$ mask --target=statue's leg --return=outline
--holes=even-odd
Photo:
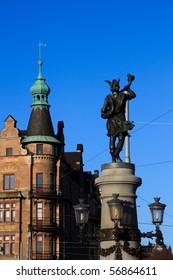
[[[118,141],[116,149],[114,155],[115,160],[118,162],[122,162],[122,161],[119,155],[123,148],[124,143],[125,139],[125,135],[122,133],[120,133],[118,137]]]
[[[115,137],[111,135],[110,138],[110,153],[112,157],[112,162],[115,162],[115,155],[114,157],[115,153],[115,142],[116,138]]]

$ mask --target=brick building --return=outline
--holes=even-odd
[[[88,259],[97,254],[96,232],[99,226],[100,208],[98,195],[94,188],[94,180],[96,175],[89,172],[84,172],[82,158],[83,146],[78,144],[76,152],[68,153],[64,152],[64,144],[63,121],[58,122],[58,130],[55,135],[49,110],[48,96],[50,92],[50,89],[42,76],[42,61],[38,60],[39,71],[38,76],[30,90],[32,94],[33,98],[31,113],[26,131],[18,129],[16,125],[16,121],[10,114],[5,120],[5,125],[0,134],[0,259],[10,260],[23,259],[79,259],[81,250],[86,252],[80,259]],[[80,197],[84,197],[90,204],[92,209],[88,227],[91,227],[90,241],[91,247],[86,242],[83,246],[87,250],[83,250],[77,236],[78,229],[75,224],[73,205],[78,204]]]

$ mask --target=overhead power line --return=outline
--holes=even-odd
[[[139,168],[140,167],[146,167],[154,165],[158,165],[163,164],[172,163],[173,161],[173,160],[167,160],[169,161],[165,161],[159,162],[151,163],[140,165],[135,166]]]
[[[133,134],[139,131],[147,126],[151,124],[162,124],[160,123],[154,122],[157,120],[168,114],[173,111],[173,108],[155,118],[148,122],[144,122],[143,121],[144,125],[135,130],[134,130],[130,133]],[[89,162],[96,158],[105,152],[108,151],[108,148],[100,152],[94,156],[90,159],[83,163],[85,164],[82,165],[86,165]],[[152,165],[167,163],[173,162],[173,160],[169,160],[171,161],[162,162],[147,164],[139,166],[137,167],[140,167]],[[173,123],[161,123],[165,125],[167,125],[165,124],[173,125]],[[140,123],[138,122],[133,122],[136,123]]]
[[[172,127],[173,123],[168,122],[170,123],[166,122],[162,123],[163,122],[150,122],[149,124],[152,125],[171,125]],[[134,121],[135,124],[147,124],[148,125],[148,122]]]
[[[153,119],[149,122],[144,124],[144,125],[133,131],[132,132],[131,134],[133,134],[147,126],[153,123],[157,120],[168,114],[173,111],[173,108],[164,113]]]

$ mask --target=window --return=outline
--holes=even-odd
[[[11,221],[14,222],[15,222],[15,214],[16,214],[15,210],[11,210]]]
[[[36,215],[37,217],[37,221],[42,221],[43,219],[43,203],[41,202],[42,203],[38,203],[36,204],[37,208],[36,211],[37,211]]]
[[[57,155],[57,147],[56,146],[52,146],[52,155]]]
[[[37,144],[36,149],[36,153],[39,154],[43,154],[43,144]]]
[[[15,212],[16,203],[1,203],[0,206],[0,222],[15,222],[16,216],[16,210]]]
[[[11,253],[14,254],[15,252],[15,243],[11,243]]]
[[[3,220],[3,212],[4,211],[0,210],[0,222],[4,221]]]
[[[6,154],[7,156],[11,156],[12,154],[12,148],[7,148],[6,150]]]
[[[43,174],[41,173],[37,173],[36,176],[36,180],[37,188],[42,188],[43,186]]]
[[[15,236],[13,234],[11,237],[12,242],[13,241],[15,241]]]
[[[14,254],[15,252],[15,235],[11,235],[11,254]]]
[[[7,174],[9,175],[4,175],[4,190],[10,190],[14,189],[15,175],[13,174]]]
[[[15,235],[1,235],[0,238],[0,243],[1,253],[4,255],[10,255],[15,253]]]
[[[53,186],[54,182],[54,174],[50,173],[50,187],[53,191],[54,184]]]
[[[6,254],[10,254],[10,244],[8,243],[4,243],[3,246],[5,256]]]
[[[37,235],[36,240],[36,250],[37,254],[41,254],[43,251],[43,236],[41,235]]]
[[[4,213],[4,222],[10,222],[10,211],[9,210],[5,210]]]
[[[5,203],[5,208],[8,208],[6,209],[10,208],[10,203]]]
[[[9,235],[5,235],[4,238],[5,241],[9,241]]]

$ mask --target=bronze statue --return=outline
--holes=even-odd
[[[128,130],[131,130],[134,126],[134,124],[126,119],[125,115],[126,105],[126,101],[132,99],[136,97],[136,95],[130,88],[130,86],[132,82],[135,78],[136,77],[129,74],[127,75],[128,79],[128,83],[122,90],[118,90],[120,89],[120,84],[119,86],[120,79],[116,80],[117,79],[113,79],[112,82],[108,80],[104,80],[110,85],[110,90],[112,94],[107,95],[105,99],[104,104],[101,110],[101,117],[105,119],[107,119],[107,134],[110,138],[110,153],[112,157],[112,162],[122,162],[122,161],[119,155],[122,149],[124,144],[125,138],[128,134]],[[118,142],[116,146],[116,138],[118,138]]]

